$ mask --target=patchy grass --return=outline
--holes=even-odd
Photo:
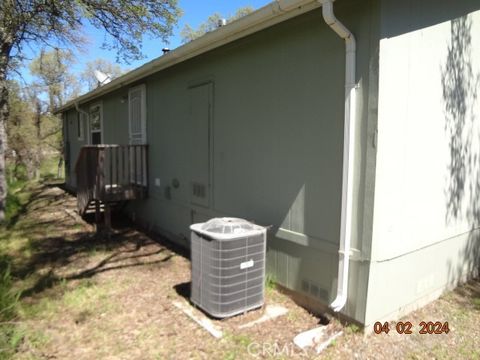
[[[446,294],[439,299],[418,310],[411,313],[398,321],[413,323],[412,334],[408,335],[395,333],[396,321],[389,324],[391,331],[387,334],[377,335],[373,333],[367,336],[360,332],[352,331],[352,324],[344,329],[344,336],[337,339],[335,346],[330,346],[323,355],[329,358],[341,359],[356,358],[378,358],[431,359],[480,359],[480,330],[478,326],[480,322],[480,312],[476,305],[476,301],[480,296],[480,278],[459,287],[455,290]],[[450,330],[449,334],[419,334],[420,325],[421,321],[448,322]]]
[[[14,257],[12,253],[6,250],[13,244],[22,246],[15,241],[11,241],[13,234],[9,230],[16,222],[21,215],[25,211],[25,207],[31,197],[31,192],[26,189],[27,183],[22,176],[18,177],[11,176],[12,169],[10,166],[7,170],[7,184],[8,188],[6,202],[5,221],[0,226],[0,359],[7,359],[14,353],[22,337],[22,330],[16,326],[16,320],[18,313],[19,298],[21,294],[19,290],[14,286],[14,280],[12,277],[11,270]]]
[[[276,280],[273,274],[271,274],[267,273],[265,277],[265,287],[266,291],[270,291],[270,292],[276,289]]]
[[[476,310],[480,310],[480,297],[476,298],[474,298],[473,297],[472,302]]]
[[[59,155],[55,155],[47,158],[43,161],[40,167],[40,174],[41,178],[47,181],[60,180],[64,178],[64,169],[63,162],[61,167],[60,172],[58,168],[60,157]],[[60,178],[58,175],[60,174]]]
[[[243,334],[239,334],[227,333],[222,340],[223,344],[229,348],[223,353],[224,359],[242,359],[248,357],[248,347],[254,340],[247,335]]]
[[[42,335],[29,329],[20,320],[25,305],[20,300],[22,293],[23,287],[31,277],[27,277],[23,281],[19,281],[18,267],[23,261],[28,261],[34,253],[33,233],[45,235],[51,228],[37,223],[36,219],[24,220],[19,224],[20,219],[28,213],[32,198],[37,195],[43,188],[39,181],[27,181],[26,170],[23,166],[18,166],[14,169],[10,164],[7,168],[7,183],[8,189],[6,201],[6,219],[0,226],[0,359],[9,358],[27,338],[33,344],[41,344]],[[44,176],[49,172],[49,165],[44,165]],[[37,206],[43,206],[40,201]]]
[[[297,333],[318,326],[319,319],[296,305],[276,289],[274,278],[268,276],[266,280],[266,302],[279,304],[288,308],[288,314],[272,321],[240,330],[240,325],[260,317],[263,312],[259,310],[224,320],[213,320],[225,333],[220,341],[212,337],[173,305],[173,301],[184,300],[189,298],[190,264],[183,251],[159,238],[152,238],[125,225],[118,225],[111,239],[95,235],[92,226],[69,215],[64,209],[75,209],[76,200],[58,188],[37,183],[24,188],[16,194],[22,198],[24,190],[29,193],[22,199],[23,210],[13,225],[0,233],[0,252],[10,265],[10,274],[6,283],[16,301],[14,317],[16,324],[3,331],[7,351],[0,353],[0,359],[14,355],[16,359],[50,358],[82,360],[95,358],[162,359],[252,359],[252,349],[261,359],[315,358],[315,354],[302,352],[294,347],[292,340]],[[479,358],[480,281],[463,286],[402,320],[417,323],[423,320],[449,321],[452,330],[447,336],[429,335],[364,335],[357,325],[343,327],[334,319],[330,324],[333,330],[343,330],[344,335],[335,340],[321,356],[329,359],[373,358],[385,357],[418,359],[423,358]]]
[[[23,180],[15,180],[8,183],[8,188],[6,202],[6,212],[5,225],[10,226],[17,220],[19,216],[24,210],[26,205],[30,199],[31,193],[26,187],[28,183]]]
[[[2,252],[10,255],[13,260],[14,287],[22,292],[18,313],[19,325],[16,329],[15,340],[16,357],[21,359],[43,357],[86,359],[113,357],[145,359],[186,358],[204,358],[218,350],[220,358],[242,359],[248,356],[248,345],[254,341],[261,343],[289,342],[297,332],[316,326],[319,320],[275,290],[273,280],[267,281],[267,302],[279,303],[289,308],[289,316],[282,317],[277,324],[258,326],[239,331],[238,325],[258,318],[263,312],[259,310],[222,321],[216,321],[227,335],[218,342],[173,305],[174,300],[189,298],[190,265],[184,251],[166,243],[159,244],[147,236],[128,227],[118,228],[111,239],[95,235],[92,226],[71,217],[63,208],[75,209],[76,200],[58,188],[37,184],[31,188],[31,197],[27,204],[25,212],[3,238]]]
[[[17,316],[18,298],[19,300],[20,293],[14,290],[10,270],[10,263],[6,257],[0,260],[0,351],[0,359],[5,359],[11,356],[17,347],[20,338],[18,330],[15,325],[14,322]]]
[[[0,310],[1,308],[0,317],[0,321],[8,321],[14,318],[16,314],[16,307],[20,294],[13,289],[12,284],[9,261],[5,261],[4,259],[0,261]]]
[[[345,333],[349,334],[353,334],[358,333],[361,331],[361,328],[355,324],[350,324],[345,327]]]

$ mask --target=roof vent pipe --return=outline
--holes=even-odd
[[[336,298],[330,306],[336,312],[340,311],[345,305],[347,301],[350,252],[352,232],[353,185],[354,157],[354,149],[356,118],[356,85],[355,81],[356,75],[356,41],[354,36],[335,16],[333,9],[333,0],[318,0],[322,5],[322,11],[323,17],[328,26],[345,41],[346,51],[345,78],[345,95],[344,128],[343,165],[342,188],[341,222],[339,252],[337,293]]]

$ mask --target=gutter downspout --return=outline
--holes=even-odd
[[[345,76],[345,95],[344,128],[343,165],[341,221],[339,252],[337,295],[335,300],[331,303],[330,307],[336,312],[340,311],[345,305],[347,301],[350,252],[352,232],[353,186],[355,132],[356,120],[356,85],[355,81],[356,77],[356,41],[354,36],[342,23],[337,20],[333,11],[333,0],[318,0],[322,5],[322,9],[323,17],[328,26],[345,41],[346,51]]]

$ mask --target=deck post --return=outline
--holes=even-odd
[[[101,221],[100,205],[100,201],[99,200],[95,200],[95,217],[96,229],[98,233],[99,231],[99,225]]]
[[[105,202],[104,209],[104,217],[105,229],[107,233],[108,238],[110,238],[111,234],[111,209],[110,204],[106,203]]]

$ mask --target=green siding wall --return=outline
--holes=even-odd
[[[104,143],[124,144],[128,144],[128,89],[118,91],[102,98],[103,112],[103,129]]]
[[[480,101],[474,94],[479,91],[480,65],[480,2],[473,0],[452,1],[414,0],[405,1],[383,0],[381,6],[380,77],[378,134],[378,143],[372,249],[366,324],[380,319],[391,320],[432,300],[444,291],[478,272],[480,267],[480,243],[478,233],[480,218],[478,211],[480,182],[478,160],[479,156],[480,122]]]
[[[68,144],[70,157],[69,161],[70,173],[66,173],[66,178],[67,186],[71,188],[76,188],[76,182],[75,163],[78,156],[80,150],[82,146],[86,144],[86,129],[84,129],[84,139],[79,141],[78,136],[78,118],[76,110],[68,110],[64,116],[66,117],[65,121],[66,123],[65,134],[68,134],[68,136],[65,140]]]
[[[342,169],[344,86],[344,43],[322,20],[321,9],[313,11],[153,75],[140,82],[146,84],[147,104],[147,135],[149,147],[149,200],[130,203],[128,210],[138,219],[188,245],[190,224],[216,216],[233,216],[242,217],[263,225],[272,225],[268,243],[268,269],[280,283],[292,289],[304,292],[327,305],[335,297],[337,272]],[[376,46],[370,47],[376,38],[376,1],[362,2],[338,2],[338,15],[356,35],[359,43],[358,62],[359,99],[358,112],[359,116],[357,174],[355,195],[356,213],[354,247],[364,258],[370,247],[368,229],[364,230],[364,223],[369,223],[368,207],[364,212],[364,204],[367,163],[365,159],[374,129],[369,123],[376,120],[375,106],[370,107],[369,96],[376,96]],[[193,130],[190,121],[190,95],[188,88],[206,82],[211,83],[213,95],[210,136],[211,152],[211,200],[209,208],[193,205],[190,200],[192,171],[191,143],[199,134]],[[126,88],[103,98],[105,142],[124,143],[128,141],[128,104],[122,100],[129,93]],[[368,262],[352,260],[351,294],[345,313],[363,323],[364,318]],[[174,178],[181,184],[177,189],[172,186]],[[161,186],[155,186],[155,179],[159,179]]]
[[[149,200],[129,204],[128,212],[188,247],[189,225],[216,216],[240,216],[271,227],[268,242],[268,270],[282,284],[328,304],[336,296],[343,132],[344,44],[323,22],[319,9],[160,72],[132,85],[147,84],[147,134],[149,146]],[[348,302],[343,313],[367,325],[379,319],[391,320],[429,301],[479,267],[480,252],[477,211],[468,213],[469,192],[456,205],[460,211],[454,223],[446,223],[445,181],[459,175],[448,171],[449,157],[445,155],[449,142],[444,135],[446,120],[456,118],[444,113],[446,102],[441,97],[442,79],[436,71],[445,67],[434,54],[447,52],[452,40],[449,21],[470,14],[472,37],[471,50],[478,53],[478,1],[399,0],[344,1],[335,2],[336,15],[353,31],[358,41],[357,80],[359,84],[357,112],[359,119],[356,142],[353,233]],[[192,142],[198,134],[191,128],[189,87],[209,82],[213,91],[210,135],[211,153],[211,200],[209,208],[193,205],[190,199],[192,172]],[[126,87],[101,98],[104,115],[104,142],[109,143],[128,143],[128,91]],[[69,111],[66,118],[72,170],[81,144],[76,137],[76,111]],[[473,115],[470,127],[464,134],[478,133],[478,122]],[[478,147],[476,139],[464,151],[473,155]],[[472,71],[479,72],[478,57],[473,56]],[[476,177],[469,176],[466,181],[478,189]],[[177,189],[171,185],[175,179],[181,184]],[[385,49],[394,51],[389,58],[385,56]],[[73,172],[68,184],[75,186]],[[431,147],[425,148],[426,138]]]

